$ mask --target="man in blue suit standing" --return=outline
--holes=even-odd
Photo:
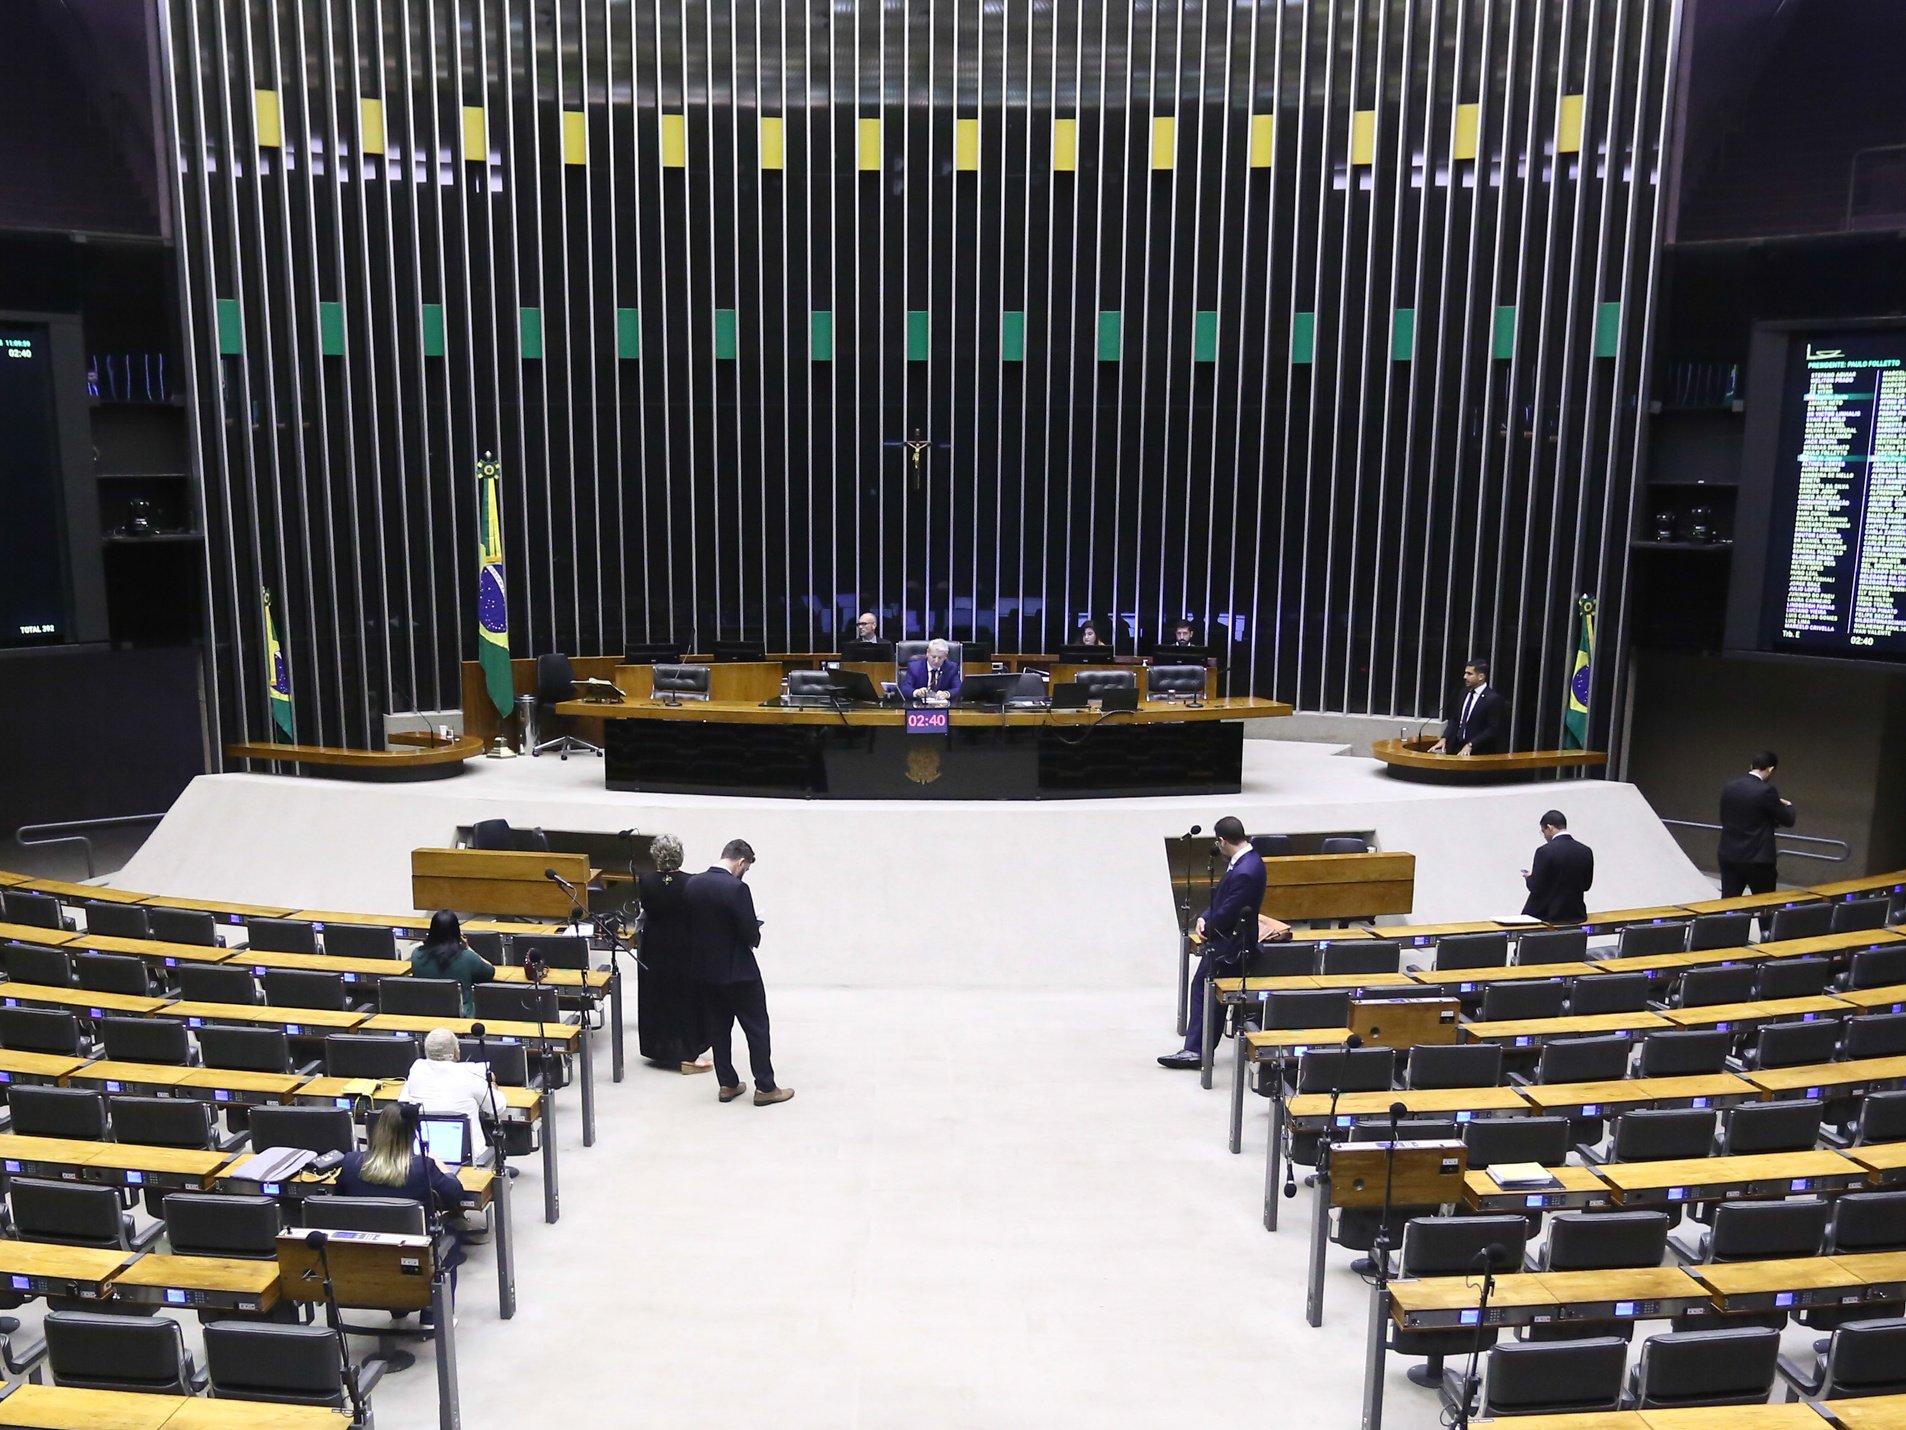
[[[911,660],[900,674],[898,684],[901,695],[908,703],[947,704],[956,696],[961,684],[960,668],[949,660],[950,647],[943,638],[929,641],[926,655]]]
[[[1214,828],[1220,850],[1229,862],[1204,915],[1197,920],[1196,931],[1203,939],[1203,952],[1193,984],[1191,1009],[1183,1048],[1157,1059],[1166,1068],[1196,1070],[1202,1066],[1208,979],[1240,973],[1245,952],[1254,943],[1266,882],[1265,864],[1250,843],[1241,820],[1228,815],[1218,820]]]

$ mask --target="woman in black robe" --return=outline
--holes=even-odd
[[[689,1073],[709,1071],[711,1063],[697,1060],[709,1043],[701,1027],[697,993],[690,977],[688,932],[685,893],[688,876],[682,872],[683,851],[679,838],[665,834],[654,837],[650,849],[656,871],[638,875],[638,893],[642,912],[638,945],[638,1036],[641,1055],[655,1065]]]

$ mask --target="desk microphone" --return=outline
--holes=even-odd
[[[1347,1056],[1340,1054],[1338,1067],[1325,1129],[1320,1136],[1319,1148],[1320,1162],[1327,1165],[1328,1157],[1327,1146],[1328,1138],[1335,1125],[1335,1114],[1347,1068]],[[1293,1164],[1286,1158],[1286,1179],[1282,1194],[1287,1199],[1295,1199],[1297,1192]],[[1345,1052],[1363,1047],[1363,1040],[1360,1035],[1351,1032],[1342,1045]]]
[[[1194,838],[1202,832],[1202,826],[1194,823],[1182,838],[1189,839]]]
[[[352,1362],[348,1343],[342,1325],[334,1283],[328,1261],[327,1243],[329,1238],[324,1230],[313,1229],[304,1236],[304,1244],[315,1253],[318,1260],[328,1317],[338,1345],[340,1357],[340,1373],[344,1390],[352,1408],[354,1421],[362,1424],[365,1408],[358,1386],[356,1369]]]

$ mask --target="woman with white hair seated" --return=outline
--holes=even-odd
[[[488,1064],[460,1061],[461,1050],[457,1036],[448,1028],[431,1029],[424,1041],[424,1057],[413,1062],[401,1094],[401,1100],[417,1104],[426,1114],[444,1116],[468,1116],[471,1133],[473,1161],[486,1164],[493,1159],[483,1127],[491,1096],[488,1084]]]
[[[691,1073],[708,1072],[713,1063],[699,1056],[710,1045],[702,1026],[699,1000],[690,976],[690,946],[685,892],[688,878],[682,871],[684,852],[679,837],[661,833],[651,840],[650,853],[655,870],[638,875],[638,895],[642,911],[637,963],[638,1041],[642,1056],[655,1065]]]

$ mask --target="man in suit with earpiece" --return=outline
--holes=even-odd
[[[1450,708],[1443,737],[1429,749],[1429,753],[1469,756],[1507,753],[1509,748],[1509,701],[1489,684],[1490,667],[1486,660],[1472,658],[1464,667],[1462,678],[1464,689]]]
[[[1264,862],[1252,846],[1241,821],[1232,815],[1219,819],[1213,829],[1221,852],[1229,862],[1206,911],[1196,922],[1195,932],[1203,941],[1203,953],[1192,986],[1192,1001],[1184,1047],[1157,1059],[1161,1066],[1174,1069],[1200,1069],[1203,1061],[1203,1039],[1208,980],[1213,977],[1232,977],[1241,973],[1244,954],[1254,941],[1267,880]]]

